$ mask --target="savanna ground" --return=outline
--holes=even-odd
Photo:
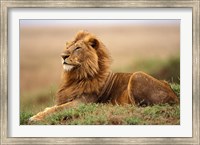
[[[71,25],[46,25],[26,24],[21,21],[20,30],[20,124],[24,125],[28,124],[28,118],[47,107],[53,106],[55,98],[54,97],[59,84],[62,68],[61,61],[59,56],[64,47],[65,42],[73,37],[77,31],[84,29],[97,35],[104,43],[109,50],[113,59],[112,68],[113,72],[127,72],[144,71],[159,79],[168,81],[171,85],[174,91],[180,96],[180,41],[179,22],[171,23],[164,23],[153,25],[142,24],[116,25],[101,25],[89,26],[85,24]],[[166,104],[144,107],[138,107],[130,105],[122,106],[114,106],[110,104],[82,104],[82,105],[74,109],[65,110],[48,117],[42,122],[36,122],[32,124],[117,124],[115,125],[124,124],[134,125],[149,124],[180,124],[180,105],[174,105],[171,106]]]

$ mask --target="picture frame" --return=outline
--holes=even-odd
[[[20,1],[15,0],[11,1],[1,1],[1,65],[0,69],[1,79],[1,91],[0,95],[1,109],[1,144],[164,144],[199,144],[199,128],[200,130],[199,121],[199,97],[200,95],[199,90],[200,86],[199,84],[200,76],[200,72],[199,68],[200,66],[199,62],[200,50],[199,44],[200,40],[199,36],[200,32],[199,30],[200,20],[199,21],[200,13],[200,8],[199,1],[161,1],[163,0],[155,1],[136,1],[132,0],[102,1],[77,1],[73,0],[69,1],[54,1],[56,2],[48,1]],[[52,138],[48,137],[42,138],[30,138],[26,137],[14,138],[8,136],[8,98],[9,89],[8,86],[8,73],[9,69],[8,62],[8,46],[9,48],[8,39],[8,22],[9,8],[20,8],[18,7],[27,8],[38,8],[36,7],[45,8],[76,8],[81,7],[90,8],[99,8],[103,7],[112,8],[157,8],[192,8],[193,29],[192,34],[193,39],[192,58],[192,74],[193,114],[193,137],[184,138],[180,137],[181,138],[146,138],[142,137],[138,138],[134,137],[113,138],[106,137],[100,138],[96,137],[90,138],[86,137],[82,138]]]

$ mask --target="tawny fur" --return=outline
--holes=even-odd
[[[56,95],[56,105],[44,111],[37,114],[30,119],[32,121],[37,120],[41,120],[48,115],[61,110],[75,107],[81,103],[105,103],[110,102],[113,104],[122,104],[149,105],[165,103],[178,103],[179,101],[176,95],[167,83],[156,79],[149,75],[143,72],[127,73],[112,73],[110,69],[111,58],[105,46],[97,37],[90,33],[84,31],[80,31],[75,37],[73,41],[66,43],[66,47],[62,54],[62,59],[69,65],[74,67],[70,70],[64,70],[63,73],[60,88]]]

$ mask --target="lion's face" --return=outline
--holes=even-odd
[[[87,73],[88,74],[89,72],[91,76],[93,74],[95,73],[99,70],[98,59],[97,50],[98,52],[98,40],[90,36],[85,35],[84,37],[82,34],[81,40],[79,35],[78,34],[74,40],[66,43],[66,46],[64,50],[61,55],[63,68],[66,72],[77,71],[83,71]]]
[[[66,48],[65,49],[61,55],[62,59],[63,69],[66,71],[72,71],[70,70],[75,69],[79,67],[80,67],[84,60],[86,56],[86,53],[84,52],[87,48],[85,44],[82,42],[75,42],[77,43],[71,42],[66,44]]]

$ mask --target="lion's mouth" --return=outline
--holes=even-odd
[[[67,61],[62,61],[62,64],[65,65],[72,65],[72,64],[65,62]]]
[[[74,65],[69,64],[65,62],[63,64],[63,68],[65,71],[69,71],[74,68]]]

